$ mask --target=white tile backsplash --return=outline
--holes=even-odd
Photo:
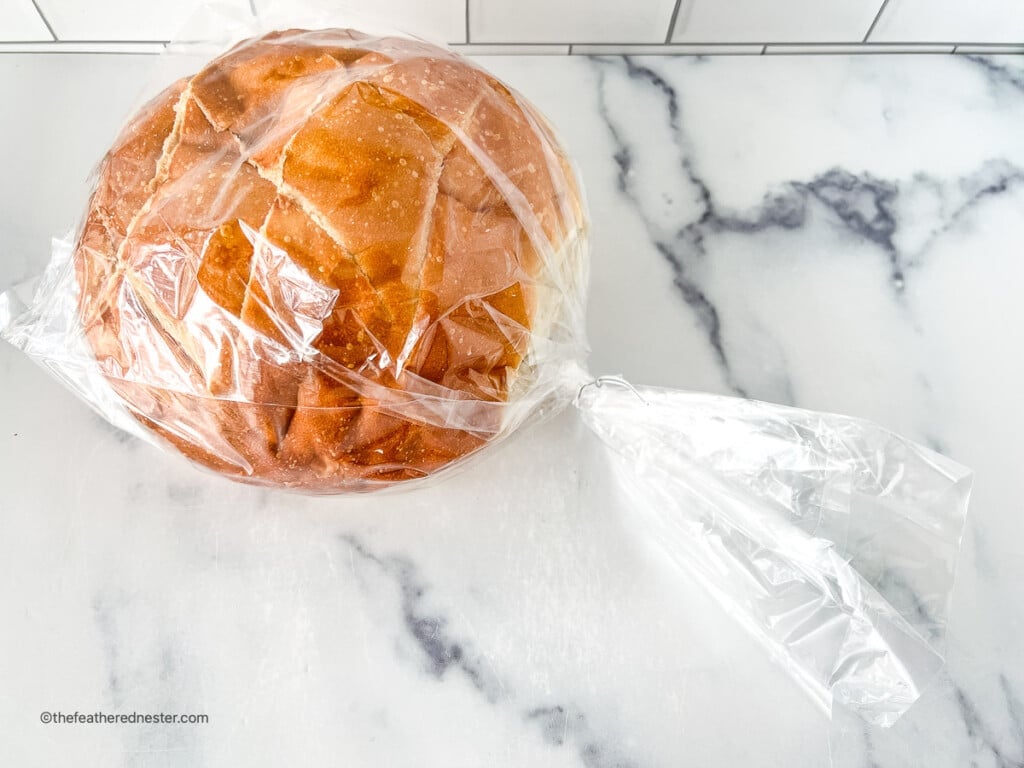
[[[681,0],[674,30],[671,38],[673,42],[806,42],[813,43],[862,41],[881,5],[881,0]]]
[[[389,21],[393,25],[403,30],[434,41],[450,43],[466,43],[466,0],[372,0],[372,9],[374,14]]]
[[[71,40],[137,41],[170,39],[195,11],[198,0],[38,0],[41,9],[60,39]],[[375,0],[366,10],[377,20],[387,20],[396,28],[439,42],[456,43],[465,41],[465,0]],[[248,9],[248,0],[218,0],[220,5],[233,5]],[[255,7],[263,9],[268,4],[263,0],[255,0]],[[338,11],[339,18],[345,20],[345,11]],[[32,1],[24,0],[30,7]],[[352,18],[358,19],[358,12]]]
[[[74,42],[52,41],[42,42],[0,42],[0,53],[36,53],[59,54],[158,54],[163,52],[166,48],[165,44],[156,42],[107,42],[85,41]]]
[[[957,45],[954,52],[960,54],[985,54],[989,55],[1006,54],[1024,54],[1024,43],[1016,45]]]
[[[813,44],[794,45],[782,44],[767,45],[765,49],[765,54],[868,54],[916,53],[949,54],[954,52],[954,45],[903,44],[882,44],[862,43],[858,44],[817,45]]]
[[[474,43],[495,42],[601,43],[663,43],[666,35],[676,0],[469,0],[470,41]]]
[[[890,0],[871,34],[870,42],[911,42],[1024,43],[1024,0]]]
[[[342,26],[359,27],[362,19],[363,26],[394,29],[439,43],[466,43],[466,0],[312,0],[305,0],[305,5],[315,8],[322,6],[328,8],[332,23]],[[279,15],[282,7],[287,8],[288,0],[252,0],[258,9],[269,8]]]
[[[192,13],[197,0],[37,0],[40,8],[59,39],[66,40],[138,41],[143,40],[154,41],[170,39]]]
[[[569,53],[570,45],[542,44],[525,44],[521,45],[499,44],[460,44],[451,46],[452,49],[464,55],[472,56],[485,55],[565,55]]]
[[[0,0],[0,40],[15,41],[47,41],[52,40],[52,36],[30,0]]]
[[[762,53],[764,46],[759,44],[755,45],[732,45],[728,44],[704,45],[666,44],[656,45],[652,44],[646,45],[641,44],[625,45],[601,45],[586,44],[572,46],[571,53],[582,55],[735,55],[743,54],[756,55]]]
[[[436,41],[459,45],[466,54],[712,54],[902,52],[989,51],[1000,44],[1005,52],[1024,52],[1024,0],[298,0],[305,9],[324,9],[341,24],[387,26]],[[171,40],[201,2],[237,6],[248,15],[250,7],[271,11],[286,8],[292,17],[296,7],[287,0],[0,0],[0,53],[25,49],[60,52],[116,52],[117,45]]]

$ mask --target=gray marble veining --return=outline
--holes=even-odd
[[[589,367],[595,374],[620,373],[635,382],[747,396],[870,418],[976,468],[977,481],[947,638],[947,672],[892,730],[871,729],[844,711],[828,721],[699,588],[682,580],[616,507],[606,480],[591,473],[597,447],[571,412],[531,428],[454,478],[418,493],[351,499],[305,498],[241,487],[202,473],[107,426],[9,347],[0,348],[2,604],[0,720],[13,764],[133,766],[309,765],[582,766],[589,768],[708,765],[863,766],[1015,766],[1024,764],[1023,528],[1020,500],[1024,315],[1019,296],[1024,277],[1024,68],[1019,57],[833,57],[754,58],[488,57],[483,63],[535,101],[560,129],[582,172],[594,221]],[[0,187],[0,287],[40,270],[47,257],[47,239],[70,229],[86,195],[86,174],[155,64],[150,57],[11,56],[0,59],[0,99],[20,105],[22,119],[0,123],[0,157],[17,183]],[[205,712],[211,722],[193,726],[43,726],[40,710]],[[43,129],[58,124],[69,140],[43,157],[27,151]]]

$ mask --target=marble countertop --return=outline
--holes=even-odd
[[[482,63],[533,99],[560,129],[583,174],[594,222],[589,368],[642,383],[739,395],[869,418],[975,468],[977,476],[948,633],[948,672],[894,728],[878,731],[840,712],[831,721],[696,587],[665,567],[623,517],[592,503],[579,470],[587,443],[572,412],[523,431],[460,475],[416,493],[354,498],[308,498],[249,488],[211,477],[112,429],[12,348],[0,345],[0,564],[0,691],[0,730],[10,766],[580,766],[591,768],[718,765],[797,766],[1012,766],[1024,764],[1024,511],[1021,504],[1024,356],[1024,58],[865,56],[685,58],[487,57]],[[48,238],[71,229],[87,195],[86,175],[158,64],[146,55],[0,55],[0,168],[0,289],[40,271],[48,256]],[[197,725],[42,725],[41,711],[205,713],[210,722]],[[516,503],[494,494],[497,483],[518,489]]]

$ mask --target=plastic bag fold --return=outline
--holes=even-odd
[[[576,401],[583,419],[607,446],[627,505],[640,527],[651,535],[680,570],[700,580],[826,710],[836,700],[876,725],[889,726],[910,707],[943,664],[942,645],[972,477],[968,470],[949,459],[863,420],[726,397],[629,385],[603,379],[582,388]]]
[[[271,31],[264,20],[211,15],[167,56],[177,76],[200,72],[142,109],[103,164],[86,224],[75,239],[54,241],[51,263],[40,279],[0,294],[0,333],[116,426],[233,478],[309,492],[359,492],[435,480],[519,428],[574,403],[606,447],[636,535],[651,537],[680,571],[699,581],[825,707],[839,701],[876,725],[889,726],[914,702],[942,664],[942,646],[972,476],[957,463],[865,421],[744,400],[596,380],[582,368],[588,227],[582,191],[552,128],[529,102],[459,56],[420,42],[347,30],[292,30],[241,43],[215,66],[205,61],[239,39]],[[414,196],[380,197],[375,156],[412,173],[438,177]],[[332,191],[355,162],[363,163],[360,193],[339,201]],[[350,162],[321,166],[323,134],[339,140]],[[136,139],[159,124],[168,136],[139,145]],[[396,235],[407,207],[416,223],[402,239]],[[377,116],[364,137],[358,122],[375,109]],[[313,173],[294,172],[296,159],[313,162]],[[372,152],[354,149],[364,138],[378,142]],[[202,185],[207,203],[186,199]],[[366,221],[380,234],[363,234]]]

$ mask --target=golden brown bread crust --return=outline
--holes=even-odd
[[[105,158],[75,254],[84,330],[105,375],[133,414],[192,459],[237,478],[322,491],[357,490],[387,482],[426,476],[476,449],[502,428],[502,404],[538,330],[540,284],[582,227],[581,206],[567,161],[541,118],[500,83],[452,54],[417,41],[371,38],[349,30],[292,30],[241,43],[192,78],[173,84],[136,115]]]

